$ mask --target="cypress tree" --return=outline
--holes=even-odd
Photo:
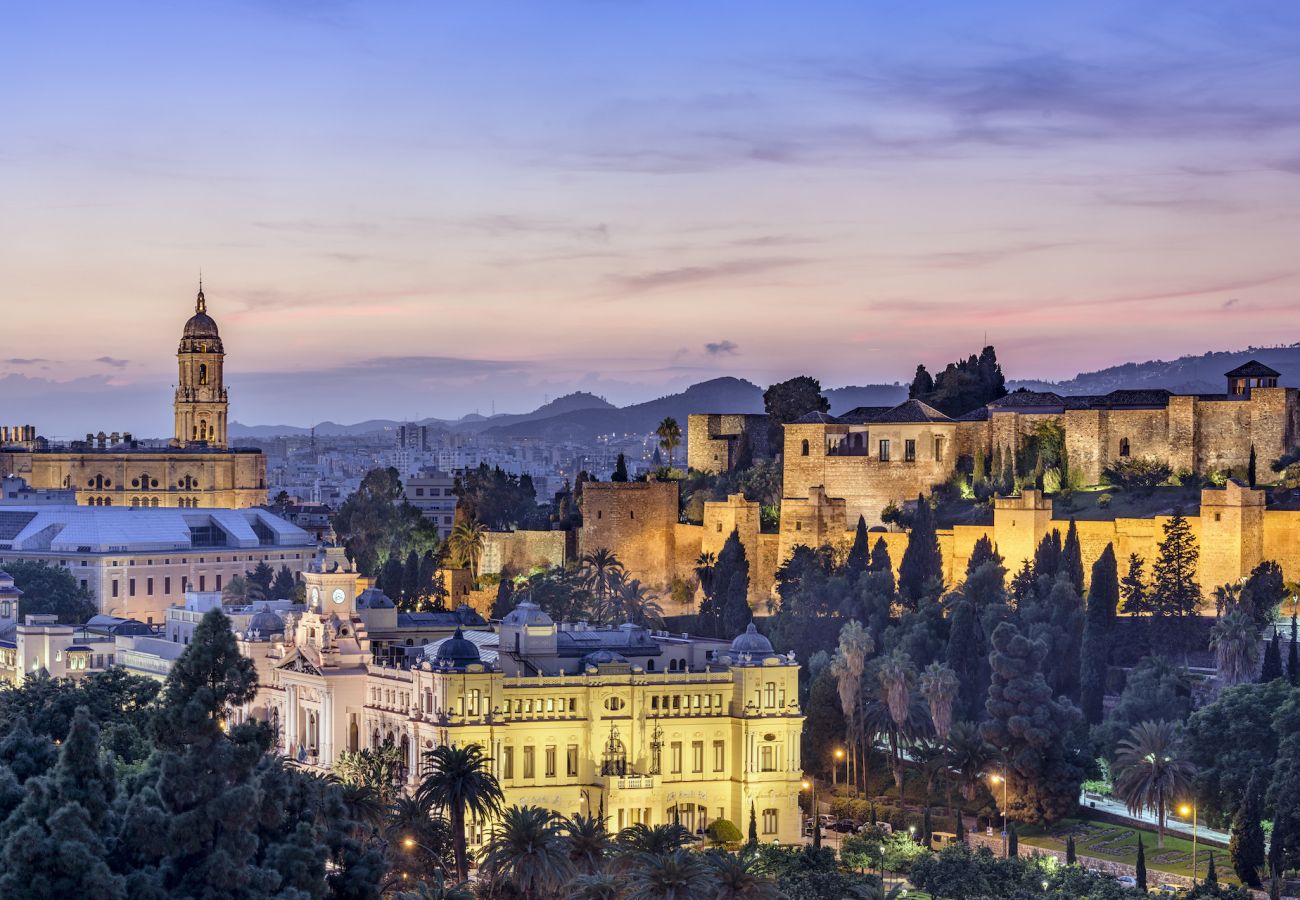
[[[1018,835],[1014,823],[1010,823],[1008,827],[1007,846],[1007,854],[1008,858],[1013,858],[1018,857]]]
[[[1075,520],[1071,518],[1069,524],[1062,549],[1061,569],[1070,579],[1078,593],[1082,595],[1084,588],[1084,569],[1080,541]]]
[[[1159,555],[1152,569],[1151,603],[1157,613],[1164,616],[1183,617],[1194,615],[1199,607],[1201,591],[1196,575],[1199,553],[1195,537],[1186,518],[1176,511],[1168,523],[1163,526],[1164,536],[1159,546]]]
[[[977,487],[983,485],[987,477],[987,461],[982,444],[976,448],[974,459],[972,482],[973,487]]]
[[[1059,530],[1054,529],[1043,537],[1036,549],[1033,567],[1033,573],[1036,579],[1045,577],[1053,580],[1061,569],[1062,561],[1062,540]]]
[[[857,524],[853,543],[845,563],[845,575],[851,580],[855,580],[863,573],[869,570],[871,561],[871,548],[864,516],[860,515]]]
[[[405,569],[402,559],[395,551],[389,555],[380,570],[377,582],[381,591],[394,600],[400,599],[402,592],[403,581]]]
[[[928,503],[923,496],[918,496],[916,511],[905,551],[899,568],[899,586],[900,600],[907,606],[915,609],[922,598],[942,588],[942,562],[931,510]]]
[[[923,845],[927,848],[931,848],[933,834],[931,808],[928,803],[924,810],[922,823]]]
[[[1261,822],[1262,814],[1262,786],[1257,773],[1253,773],[1241,803],[1232,822],[1228,852],[1234,871],[1243,884],[1257,889],[1263,886],[1259,872],[1265,862],[1265,838]]]
[[[964,817],[960,809],[956,818],[955,841],[960,844],[966,843],[966,834],[964,824]]]
[[[428,549],[420,558],[417,588],[417,596],[423,601],[435,600],[435,584],[438,567],[437,559],[432,549]],[[434,605],[435,609],[442,607],[435,601]]]
[[[987,653],[976,614],[970,601],[963,598],[953,606],[949,621],[949,637],[945,657],[948,666],[956,673],[958,680],[958,718],[974,720],[979,717],[988,686],[982,677]]]
[[[1004,563],[1002,558],[997,552],[988,536],[983,534],[976,542],[972,549],[971,555],[967,562],[966,577],[968,581],[973,573],[986,563],[993,562],[1000,566]]]
[[[419,596],[420,574],[420,563],[418,553],[413,549],[408,552],[403,569],[402,584],[402,592],[399,598],[399,602],[404,601],[406,609],[414,609]]]
[[[1072,835],[1068,835],[1065,849],[1067,865],[1077,865],[1076,846]]]
[[[1147,892],[1147,876],[1144,845],[1141,834],[1139,834],[1135,871],[1136,886],[1139,891]]]
[[[884,538],[879,537],[873,547],[868,571],[879,572],[889,572],[892,576],[893,567],[888,548]]]
[[[1128,569],[1121,583],[1120,589],[1122,611],[1129,615],[1149,614],[1151,612],[1149,590],[1144,577],[1144,559],[1135,553],[1130,556]]]
[[[1259,679],[1259,683],[1265,684],[1285,676],[1282,664],[1280,648],[1280,638],[1278,633],[1275,629],[1273,637],[1266,647]]]
[[[1214,887],[1218,887],[1218,883],[1217,872],[1214,853],[1210,850],[1208,864],[1205,879],[1206,883]]]
[[[628,472],[625,457],[623,453],[619,453],[617,457],[616,464],[610,480],[613,482],[628,482]]]
[[[277,600],[282,599],[292,600],[296,599],[297,589],[297,580],[292,572],[286,565],[282,565],[277,572],[269,594],[269,599]]]
[[[1102,719],[1111,641],[1111,625],[1115,618],[1119,597],[1117,565],[1113,545],[1108,544],[1092,568],[1091,578],[1081,650],[1081,707],[1086,722],[1091,725],[1101,724]]]
[[[878,823],[876,806],[874,800],[870,804],[870,817],[869,819],[870,823],[874,828]]]
[[[1250,447],[1247,474],[1248,485],[1252,488],[1256,488],[1257,472],[1257,459],[1255,446],[1252,444]]]
[[[758,846],[758,834],[754,801],[751,799],[751,807],[749,820],[748,833],[747,849],[751,850],[756,850]]]
[[[1297,616],[1293,613],[1291,620],[1291,628],[1288,655],[1287,674],[1292,685],[1300,685],[1300,651],[1297,646]]]

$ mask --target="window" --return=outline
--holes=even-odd
[[[904,442],[904,462],[916,462],[916,441],[913,439],[906,439]]]
[[[136,596],[136,581],[133,577],[128,580],[128,595],[132,597]]]
[[[531,779],[535,777],[535,748],[531,746],[527,746],[523,748],[523,778],[527,779]]]
[[[885,462],[890,461],[890,441],[887,439],[880,439],[878,446],[878,457],[880,461]]]
[[[577,777],[579,768],[578,753],[579,749],[577,745],[568,745],[566,755],[566,773],[568,777]]]
[[[557,774],[557,748],[553,745],[545,747],[545,778],[555,778]]]
[[[776,686],[774,682],[767,682],[764,687],[764,706],[770,707],[775,706]]]
[[[680,774],[682,770],[682,746],[681,742],[673,742],[670,747],[671,773],[676,774]]]
[[[778,811],[773,808],[767,808],[762,811],[762,826],[764,834],[775,834],[778,829]]]
[[[154,580],[151,576],[146,579],[146,591],[149,596],[153,596],[154,592]]]
[[[113,580],[111,584],[111,595],[115,598],[119,596],[119,585],[117,580]]]
[[[767,772],[771,772],[776,771],[776,747],[769,745],[764,745],[760,747],[760,771]]]
[[[1119,457],[1130,457],[1130,440],[1126,437],[1121,439],[1119,445]]]
[[[694,741],[692,744],[692,772],[699,773],[703,772],[704,766],[704,741]]]
[[[713,745],[714,760],[713,771],[716,773],[725,771],[725,742],[720,740],[714,740]]]
[[[199,575],[199,591],[201,592],[206,591],[206,575]]]
[[[944,457],[944,437],[935,437],[934,442],[934,458],[936,462],[941,462]]]
[[[513,769],[514,755],[512,746],[503,746],[502,767],[502,777],[506,779],[513,779]]]

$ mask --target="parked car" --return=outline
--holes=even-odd
[[[837,820],[835,816],[831,814],[820,814],[819,819],[822,827],[827,828],[835,824]]]
[[[1184,888],[1171,884],[1163,883],[1154,888],[1154,893],[1164,896],[1179,896],[1186,892]]]
[[[1127,875],[1123,875],[1121,876],[1116,876],[1117,882],[1122,886],[1128,888],[1137,888],[1137,882],[1135,877]]]
[[[850,819],[845,818],[835,822],[829,827],[832,831],[843,834],[850,834],[855,833],[858,829],[857,823]]]

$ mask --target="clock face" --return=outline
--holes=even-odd
[[[333,591],[332,598],[336,604],[342,604],[345,600],[345,594],[342,588],[337,588]]]
[[[311,599],[312,605],[318,605],[320,600],[320,593],[318,588],[313,587],[311,593]]]

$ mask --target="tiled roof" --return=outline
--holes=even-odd
[[[1228,378],[1246,377],[1251,378],[1273,378],[1280,377],[1281,373],[1253,359],[1224,374]]]
[[[823,412],[815,411],[807,412],[790,424],[836,424],[839,420],[835,417]]]
[[[891,407],[879,406],[859,406],[837,417],[838,421],[845,424],[863,424],[872,420],[891,409]]]
[[[988,404],[988,408],[996,410],[1005,409],[1011,410],[1023,408],[1057,408],[1064,409],[1066,402],[1061,396],[1053,392],[1025,391],[1014,391]]]
[[[1165,389],[1121,389],[1113,391],[1101,398],[1108,408],[1156,407],[1160,408],[1167,407],[1171,392]]]
[[[954,421],[943,413],[919,400],[910,399],[882,413],[870,421],[879,423],[900,424],[931,422],[947,422]]]

